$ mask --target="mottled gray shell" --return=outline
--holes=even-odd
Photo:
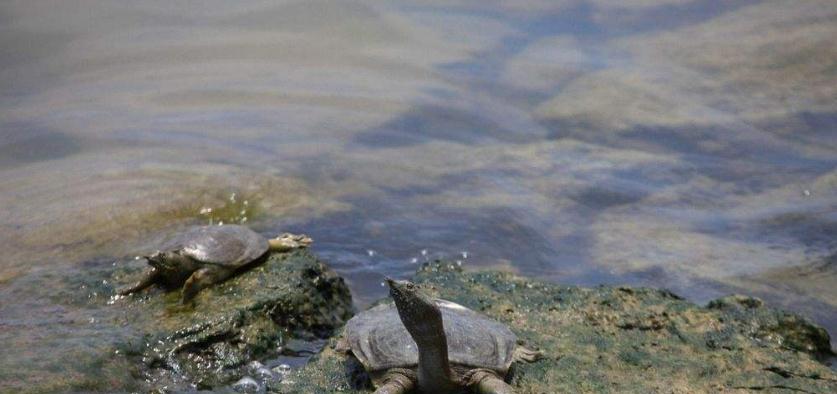
[[[223,225],[219,226],[206,226],[196,227],[180,234],[167,243],[164,250],[179,251],[197,261],[203,263],[219,265],[232,268],[239,267],[259,258],[267,252],[269,247],[267,239],[247,227],[236,225]]]
[[[512,362],[517,339],[514,333],[506,326],[453,302],[436,299],[436,304],[442,312],[444,328],[447,339],[449,360],[454,365],[495,370],[502,375],[506,374]],[[416,346],[400,319],[394,304],[390,303],[374,307],[355,316],[347,323],[344,335],[352,352],[366,370],[372,372],[386,370],[392,368],[416,368],[418,356]]]

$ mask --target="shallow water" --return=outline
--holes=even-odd
[[[470,269],[500,268],[566,284],[620,283],[665,287],[699,303],[730,292],[755,293],[775,305],[795,309],[837,333],[837,49],[837,5],[832,1],[587,0],[531,1],[503,4],[472,1],[397,2],[385,5],[369,2],[156,2],[72,1],[4,2],[0,7],[0,209],[0,339],[22,351],[0,355],[4,381],[33,382],[52,359],[118,337],[118,330],[93,324],[109,315],[106,299],[66,280],[154,248],[165,236],[193,223],[244,221],[265,234],[290,230],[310,233],[316,241],[314,250],[348,279],[360,308],[384,295],[383,276],[408,277],[422,261],[444,256]],[[74,294],[96,302],[75,302],[55,295]]]

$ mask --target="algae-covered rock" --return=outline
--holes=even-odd
[[[545,358],[533,364],[514,364],[510,380],[518,393],[630,392],[647,393],[741,392],[769,389],[817,393],[837,392],[837,375],[816,358],[829,353],[827,333],[801,317],[764,306],[759,300],[739,297],[720,299],[703,308],[664,290],[622,287],[578,288],[545,283],[500,272],[465,273],[452,264],[437,262],[424,266],[414,278],[436,296],[454,301],[508,324],[526,346],[542,350]],[[365,392],[369,390],[368,379],[355,361],[336,352],[328,345],[312,362],[285,381],[278,390],[282,392]]]
[[[137,364],[136,375],[150,382],[153,389],[187,387],[206,389],[229,385],[248,373],[248,365],[252,360],[278,355],[283,345],[292,339],[311,340],[328,337],[353,314],[350,292],[342,279],[309,252],[302,250],[284,254],[273,254],[264,262],[223,283],[204,289],[190,306],[181,306],[179,292],[165,293],[158,289],[130,297],[123,304],[126,309],[124,324],[131,325],[144,334],[141,339],[124,345],[122,350]]]
[[[830,337],[825,329],[800,316],[795,314],[763,307],[763,301],[757,298],[741,295],[732,295],[709,302],[708,308],[722,310],[742,323],[739,327],[741,334],[763,341],[773,342],[777,346],[781,346],[800,351],[809,353],[820,358],[826,358],[834,354],[830,346]]]

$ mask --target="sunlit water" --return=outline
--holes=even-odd
[[[148,251],[168,235],[194,222],[243,221],[266,234],[289,230],[309,233],[316,241],[314,250],[349,281],[359,308],[384,295],[383,276],[409,277],[421,262],[441,257],[460,262],[467,269],[504,269],[564,284],[622,283],[668,288],[698,303],[731,292],[752,294],[807,315],[837,333],[837,30],[837,4],[832,1],[575,0],[516,2],[503,6],[480,1],[379,2],[169,2],[64,1],[7,1],[0,5],[0,301],[0,338],[7,349],[0,357],[1,380],[26,383],[66,352],[117,338],[112,327],[95,323],[108,317],[107,297],[74,286],[74,279]]]

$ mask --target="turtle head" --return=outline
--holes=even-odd
[[[434,341],[444,336],[443,322],[441,312],[432,299],[421,291],[418,286],[408,281],[397,281],[386,277],[390,291],[390,295],[394,301],[402,322],[417,344],[424,341]]]
[[[166,271],[172,269],[171,265],[170,260],[168,255],[172,252],[165,252],[157,251],[152,254],[147,256],[143,256],[147,261],[149,265],[159,270]]]
[[[164,252],[158,251],[148,256],[144,256],[150,266],[156,270],[159,281],[167,287],[174,288],[181,286],[191,273],[197,269],[191,258],[176,251],[166,251]]]
[[[276,252],[283,252],[295,249],[309,247],[313,242],[312,238],[302,234],[283,233],[277,237],[268,240],[270,250]]]

